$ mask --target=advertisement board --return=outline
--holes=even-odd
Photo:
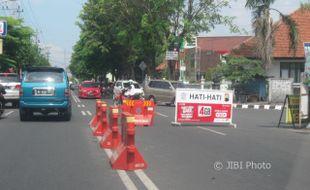
[[[176,91],[176,98],[175,123],[193,123],[197,122],[202,123],[231,123],[232,121],[233,96],[233,91],[226,90],[226,91],[217,90],[199,89],[190,89],[178,88]]]
[[[286,119],[286,123],[299,123],[299,118],[300,100],[300,96],[296,95],[289,95],[287,99],[287,106]]]

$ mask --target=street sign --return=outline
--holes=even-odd
[[[147,66],[144,62],[143,60],[139,65],[139,67],[143,72],[147,67]]]
[[[0,21],[0,37],[5,37],[7,34],[7,21],[1,20]]]
[[[176,51],[166,51],[166,60],[178,60],[178,52]]]
[[[177,88],[176,93],[175,122],[178,123],[227,123],[231,124],[232,122],[233,95],[233,91],[226,90],[224,91],[219,90],[197,89],[193,89]]]

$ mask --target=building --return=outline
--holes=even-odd
[[[232,49],[251,37],[252,36],[218,36],[214,37],[196,37],[196,45],[197,46],[185,49],[185,63],[187,71],[186,74],[189,80],[200,80],[201,76],[203,76],[207,73],[209,69],[215,67],[221,63],[221,57],[226,54],[230,52]]]
[[[266,71],[267,77],[278,78],[293,78],[296,86],[301,82],[301,72],[304,72],[305,61],[304,44],[306,42],[310,42],[310,10],[300,8],[289,15],[296,22],[298,29],[298,43],[296,51],[290,50],[289,31],[287,26],[281,21],[279,21],[275,24],[277,28],[274,35],[274,43],[272,55],[273,55],[273,64],[267,67]],[[241,44],[237,47],[232,50],[233,54],[243,56],[249,58],[258,58],[256,49],[256,45],[255,37],[252,37]]]

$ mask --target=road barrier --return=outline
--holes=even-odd
[[[121,141],[121,137],[118,128],[119,109],[118,107],[114,106],[110,106],[109,117],[109,127],[106,132],[105,132],[101,141],[100,142],[100,146],[101,148],[112,149],[116,149],[116,148],[120,143]]]
[[[96,99],[96,113],[95,115],[90,122],[90,127],[92,128],[96,128],[99,120],[100,120],[101,109],[100,111],[102,101],[100,99]]]
[[[107,104],[105,103],[101,103],[101,107],[100,111],[101,109],[99,116],[100,114],[100,121],[98,123],[97,128],[93,131],[93,135],[96,136],[100,136],[104,135],[104,134],[108,128],[107,111]]]
[[[154,110],[155,106],[154,101],[148,100],[125,100],[123,101],[122,110],[124,112],[128,112],[134,115],[134,122],[136,126],[142,126],[140,127],[149,126],[153,126],[154,121],[154,117],[155,113]]]
[[[125,112],[125,114],[123,111],[121,119],[122,128],[121,132],[122,138],[122,142],[118,145],[116,149],[112,155],[110,162],[112,167],[112,169],[129,170],[145,169],[147,168],[147,164],[135,145],[135,123],[134,121],[135,119],[133,115],[129,113]]]

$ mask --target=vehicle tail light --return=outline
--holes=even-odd
[[[70,90],[69,89],[65,89],[65,93],[64,93],[66,97],[69,97],[70,95]]]
[[[20,89],[21,87],[20,83],[19,85],[18,83],[15,87],[15,89]]]
[[[24,95],[23,90],[21,87],[19,90],[19,96],[22,97]]]

